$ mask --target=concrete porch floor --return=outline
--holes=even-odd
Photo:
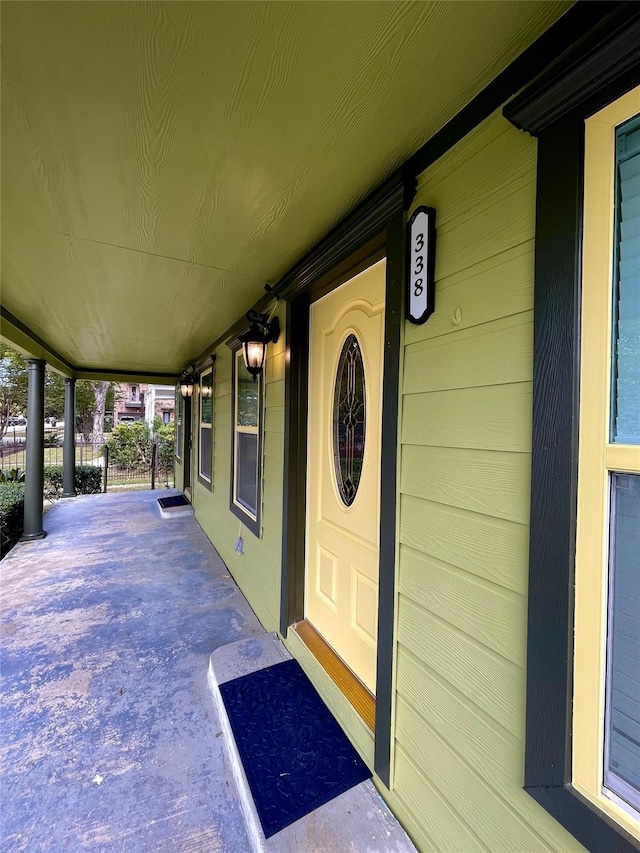
[[[245,853],[253,849],[307,853],[375,853],[415,849],[368,780],[265,841],[260,828],[244,821],[251,808],[222,703],[219,718],[207,677],[224,680],[273,663],[274,643],[281,646],[276,662],[289,655],[274,635],[267,635],[194,517],[162,518],[156,500],[175,491],[86,496],[59,502],[45,516],[46,539],[17,545],[0,564],[1,599],[0,608],[0,851],[91,851]]]
[[[156,501],[165,491],[80,497],[58,503],[45,516],[46,539],[17,545],[0,565],[2,591],[1,714],[0,846],[3,851],[248,851],[245,826],[207,681],[209,654],[224,644],[265,632],[194,518],[161,519]]]

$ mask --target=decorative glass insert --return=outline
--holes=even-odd
[[[339,358],[335,385],[333,417],[334,427],[334,462],[336,479],[339,493],[344,504],[349,507],[355,499],[361,477],[365,443],[366,399],[364,367],[360,345],[355,335],[351,334],[346,339]]]
[[[212,425],[213,401],[212,397],[213,379],[213,375],[211,370],[201,377],[201,424]]]
[[[258,427],[258,423],[260,392],[260,379],[254,382],[253,378],[247,369],[242,358],[236,359],[237,379],[237,400],[236,425],[243,427]]]
[[[640,444],[640,115],[616,129],[616,249],[614,263],[612,390],[611,442],[621,444]]]
[[[604,787],[640,813],[640,475],[613,474],[611,478],[611,527],[608,638],[607,643],[607,670]]]

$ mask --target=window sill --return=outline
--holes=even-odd
[[[239,505],[232,500],[229,507],[234,516],[239,519],[243,526],[247,528],[251,532],[259,539],[261,538],[261,530],[260,515],[256,518],[253,517]]]
[[[635,853],[640,850],[640,842],[618,824],[607,814],[593,804],[570,784],[562,786],[547,787],[539,786],[525,786],[524,790],[569,832],[589,850],[597,850],[603,853]]]

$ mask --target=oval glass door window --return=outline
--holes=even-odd
[[[339,358],[335,385],[333,415],[334,457],[335,472],[338,490],[344,504],[349,507],[355,499],[361,477],[364,454],[365,438],[366,397],[364,367],[360,345],[355,335],[350,334],[345,341]]]

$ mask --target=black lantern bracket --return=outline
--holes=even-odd
[[[270,315],[265,314],[252,309],[247,313],[246,317],[250,324],[249,329],[238,338],[242,346],[244,362],[247,370],[256,382],[263,369],[267,345],[278,341],[280,334],[280,324],[278,316],[273,316],[279,299],[269,284],[264,288],[273,295],[276,301]]]
[[[250,310],[246,316],[249,321],[252,325],[248,332],[240,336],[241,341],[253,331],[256,331],[265,338],[265,343],[277,343],[280,333],[280,324],[278,316],[270,317],[270,315],[260,313],[254,310]]]

